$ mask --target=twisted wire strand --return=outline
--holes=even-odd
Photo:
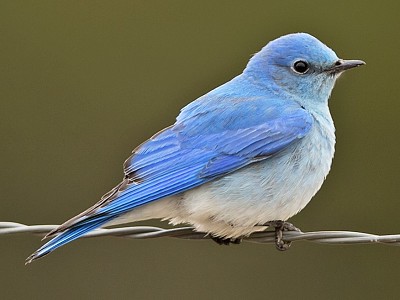
[[[400,234],[380,235],[371,234],[359,232],[345,231],[316,231],[312,232],[290,231],[283,231],[283,240],[287,242],[302,241],[300,240],[326,244],[356,244],[379,243],[400,246]],[[104,229],[97,229],[83,236],[84,238],[107,236],[122,237],[126,238],[141,239],[167,237],[186,239],[208,239],[211,237],[203,233],[193,231],[193,227],[184,227],[168,229],[150,226],[135,226],[131,227],[124,227]],[[31,233],[44,235],[59,225],[29,225],[13,222],[0,222],[0,235],[7,235],[23,233]],[[266,231],[256,232],[245,238],[243,240],[256,243],[275,243],[275,231]]]

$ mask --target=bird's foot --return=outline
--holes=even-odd
[[[275,244],[276,248],[280,251],[284,251],[288,249],[291,245],[291,242],[285,241],[283,239],[283,231],[299,231],[297,232],[301,231],[291,223],[280,220],[275,220],[266,223],[265,226],[271,226],[275,228]]]
[[[213,236],[210,236],[213,241],[220,245],[240,244],[242,240],[243,239],[237,238],[225,238]]]

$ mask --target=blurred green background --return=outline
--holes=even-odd
[[[321,230],[350,230],[377,233],[400,233],[398,218],[400,186],[398,176],[400,165],[399,153],[400,95],[399,73],[400,25],[399,2],[320,1],[0,1],[0,136],[1,178],[0,221],[15,221],[30,224],[58,224],[90,206],[121,179],[123,162],[133,148],[154,133],[173,122],[181,107],[241,72],[250,57],[270,40],[290,32],[309,32],[334,49],[341,58],[366,60],[367,66],[350,72],[341,77],[329,102],[337,130],[337,148],[332,170],[322,189],[304,211],[290,220],[304,231]],[[273,246],[245,243],[239,246],[221,247],[209,241],[184,241],[171,239],[131,240],[112,238],[81,239],[28,266],[24,266],[24,259],[41,244],[40,236],[26,235],[0,236],[0,299],[72,299],[76,298],[155,299],[256,299],[279,298],[317,299],[394,298],[399,293],[400,248],[381,245],[330,246],[300,242],[284,253],[277,252]],[[160,222],[146,222],[156,226]]]

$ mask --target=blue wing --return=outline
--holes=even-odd
[[[125,177],[122,183],[104,196],[97,204],[63,224],[49,235],[59,234],[27,258],[28,262],[40,257],[92,230],[137,207],[162,198],[181,193],[255,162],[268,158],[307,134],[313,123],[313,117],[295,102],[270,99],[261,97],[245,98],[230,96],[226,98],[206,95],[184,108],[174,125],[163,130],[135,149],[131,157],[126,160],[124,166]]]

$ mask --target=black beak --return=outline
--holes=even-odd
[[[336,61],[334,65],[330,68],[326,70],[329,74],[330,73],[338,74],[346,70],[364,65],[366,64],[364,61],[360,60],[346,60],[338,59],[340,60]]]

